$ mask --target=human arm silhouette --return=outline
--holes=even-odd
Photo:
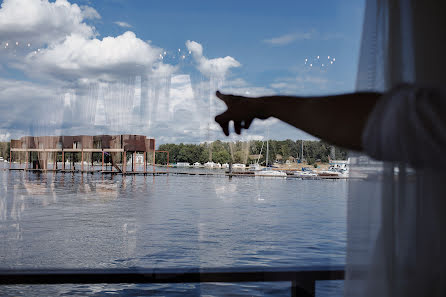
[[[339,146],[359,151],[363,150],[361,137],[369,115],[375,106],[382,94],[374,92],[362,92],[329,96],[313,97],[267,96],[256,98],[223,94],[217,91],[216,96],[226,103],[227,110],[215,117],[216,122],[221,126],[225,135],[229,136],[229,123],[233,120],[235,133],[240,134],[243,129],[248,129],[255,118],[263,120],[270,117],[274,117],[317,137]]]

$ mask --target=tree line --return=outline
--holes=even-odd
[[[10,142],[0,142],[0,157],[1,157],[5,160],[9,160],[10,148]]]
[[[159,146],[158,150],[165,151],[169,151],[169,163],[185,162],[190,163],[199,162],[204,163],[211,161],[222,164],[230,162],[248,164],[259,160],[259,163],[265,165],[266,161],[266,142],[262,141],[250,141],[224,142],[217,140],[217,141],[198,144],[163,144]],[[310,165],[318,161],[327,162],[329,157],[333,152],[332,147],[334,146],[322,141],[305,141],[299,140],[295,141],[289,139],[281,141],[275,140],[269,140],[269,148],[268,163],[292,161],[297,160],[302,160],[301,151],[303,141],[303,159]],[[9,154],[10,142],[0,142],[0,156],[9,161]],[[334,147],[334,159],[346,159],[347,155],[347,150],[338,147]],[[167,164],[167,153],[156,153],[156,163],[161,164]],[[80,161],[80,153],[78,154],[67,154],[66,160],[73,161]],[[92,154],[93,161],[101,162],[101,154]],[[105,162],[110,161],[108,155],[105,155]],[[57,160],[61,162],[61,156],[58,155]],[[127,160],[131,157],[127,155]]]
[[[209,161],[222,164],[231,162],[247,164],[255,162],[258,158],[260,164],[266,165],[266,142],[262,141],[250,141],[244,142],[240,141],[234,142],[224,142],[217,140],[217,141],[198,144],[163,144],[159,146],[158,150],[165,151],[169,151],[169,163],[185,162],[190,163],[199,162],[203,164]],[[303,160],[311,165],[318,161],[325,162],[329,162],[329,156],[333,154],[334,159],[346,159],[347,155],[346,150],[329,144],[323,141],[306,141],[299,140],[295,141],[289,139],[281,141],[275,140],[269,140],[269,148],[268,163],[279,162],[302,160],[302,154],[301,150],[303,141]],[[156,164],[167,164],[167,153],[156,153]]]

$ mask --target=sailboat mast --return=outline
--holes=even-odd
[[[268,162],[269,148],[269,139],[267,139],[267,143],[266,156],[266,167],[268,167]]]
[[[303,140],[301,140],[301,162],[303,162]]]

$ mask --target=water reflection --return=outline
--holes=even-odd
[[[49,268],[83,268],[146,267],[159,268],[198,267],[289,266],[338,265],[344,263],[345,241],[345,197],[348,184],[344,181],[293,180],[279,179],[233,178],[201,176],[130,176],[93,174],[12,172],[2,171],[0,175],[0,238],[2,242],[0,261],[2,268],[32,267]],[[165,295],[170,285],[160,290]],[[255,295],[266,288],[255,290]]]

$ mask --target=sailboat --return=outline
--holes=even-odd
[[[249,171],[260,171],[261,169],[259,162],[261,155],[263,150],[264,142],[262,142],[262,146],[260,152],[256,161],[256,162],[249,165]]]
[[[271,168],[268,168],[269,147],[269,139],[267,139],[266,161],[266,167],[259,171],[255,171],[255,176],[263,176],[282,177],[286,177],[287,175],[285,172],[276,170],[272,170]]]

